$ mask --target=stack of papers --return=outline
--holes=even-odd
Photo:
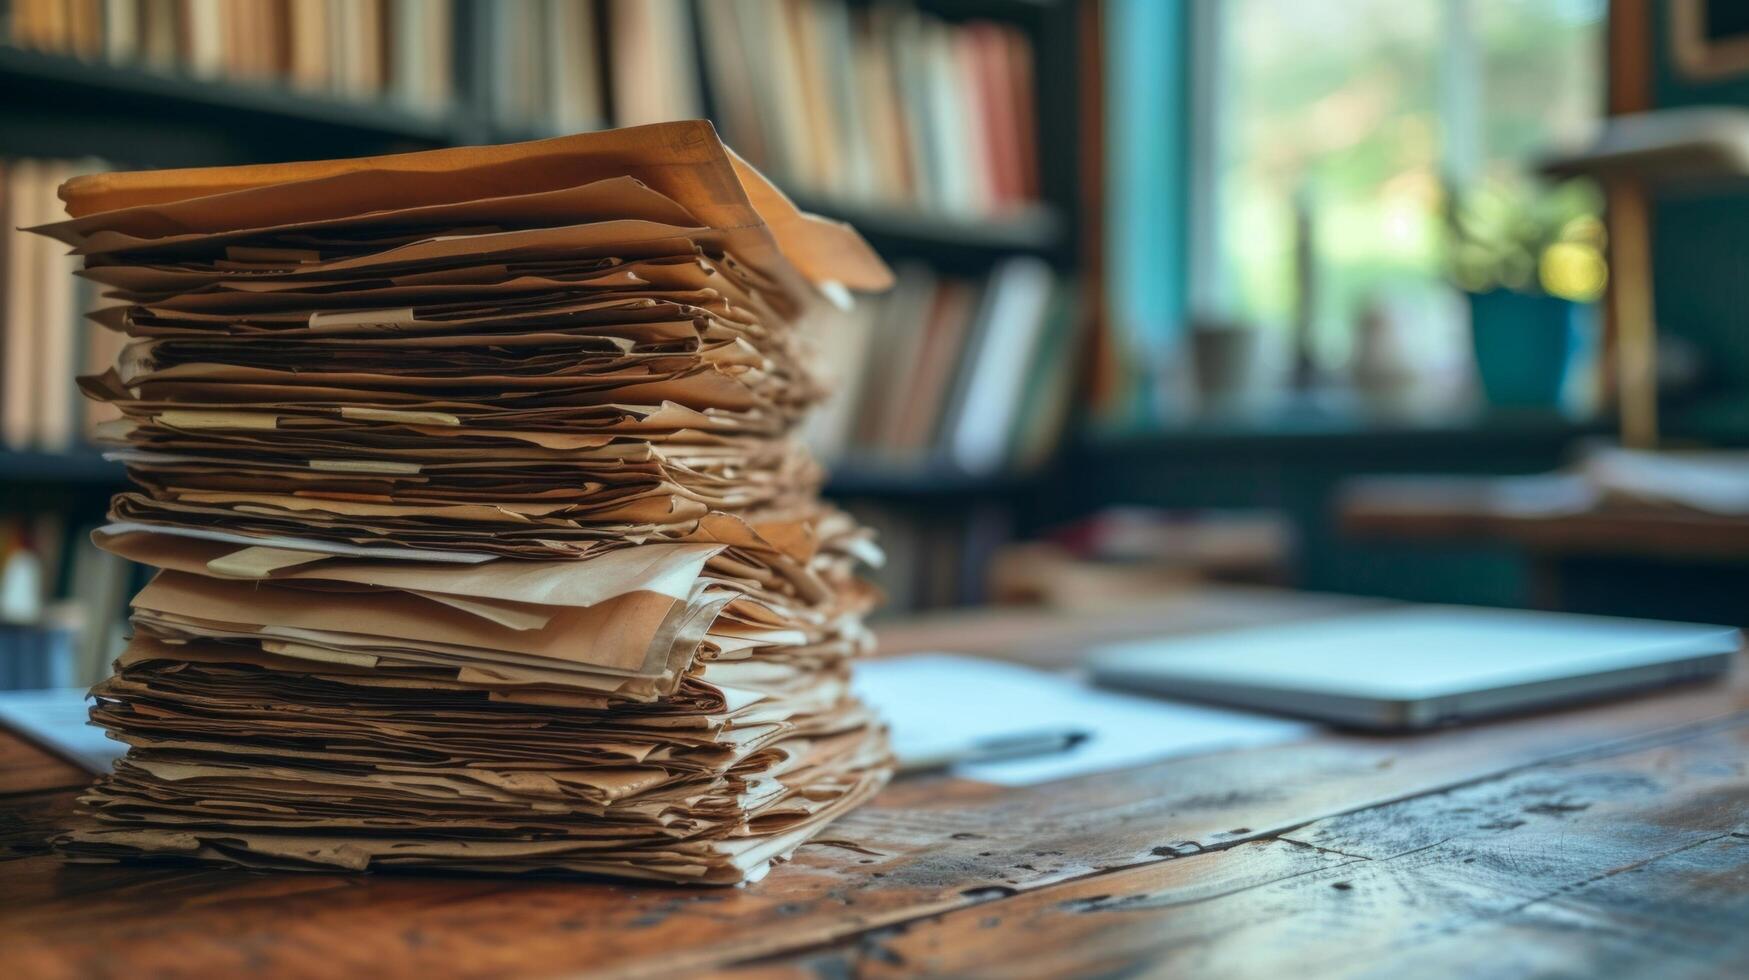
[[[721,144],[708,124],[694,121],[497,147],[319,163],[90,176],[61,188],[73,219],[37,229],[70,244],[119,302],[102,322],[132,338],[114,370],[82,383],[124,413],[108,430],[139,489],[116,497],[99,545],[161,570],[133,602],[135,637],[96,694],[93,718],[131,749],[85,797],[81,822],[59,842],[74,860],[174,856],[270,867],[558,871],[717,884],[756,879],[831,819],[876,792],[891,770],[883,732],[850,692],[848,659],[871,645],[861,620],[874,598],[853,570],[879,557],[863,528],[817,501],[820,472],[791,434],[822,391],[810,368],[808,326],[825,295],[884,287],[891,275],[853,230],[800,212]]]

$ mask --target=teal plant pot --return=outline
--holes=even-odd
[[[1547,295],[1529,295],[1503,290],[1469,294],[1473,347],[1479,379],[1488,403],[1496,407],[1559,408],[1565,386],[1581,342],[1584,305]]]

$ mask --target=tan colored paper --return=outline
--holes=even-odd
[[[719,885],[754,880],[889,777],[884,732],[850,693],[847,661],[873,645],[862,619],[877,598],[856,569],[879,556],[867,531],[816,498],[823,475],[794,437],[803,415],[827,393],[813,365],[810,314],[840,285],[882,287],[891,275],[852,230],[802,213],[716,140],[708,124],[693,121],[546,141],[358,160],[83,177],[62,188],[72,219],[40,227],[84,256],[83,275],[111,290],[97,323],[128,338],[112,368],[80,385],[120,414],[100,431],[137,486],[115,497],[98,545],[159,570],[133,602],[133,639],[95,695],[92,719],[129,747],[113,773],[92,787],[58,846],[73,861],[192,859],[261,868],[370,870],[409,867],[504,873],[556,872]]]

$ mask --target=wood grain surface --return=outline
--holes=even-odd
[[[181,867],[67,866],[40,845],[70,805],[80,778],[51,779],[33,748],[0,737],[0,887],[0,976],[659,976],[718,971],[750,976],[940,975],[1505,976],[1533,975],[1746,976],[1749,966],[1749,690],[1742,680],[1412,738],[1326,734],[1308,742],[1184,759],[1036,787],[1005,789],[940,777],[899,782],[756,886],[733,890],[633,887],[571,880],[399,875],[262,874]]]

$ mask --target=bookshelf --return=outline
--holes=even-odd
[[[90,123],[144,116],[148,122],[240,130],[280,149],[274,156],[296,155],[295,145],[337,145],[412,148],[441,146],[459,142],[466,130],[455,117],[388,103],[367,102],[293,91],[267,81],[214,81],[129,65],[116,65],[0,45],[0,80],[15,102],[5,109],[6,153],[48,155],[41,144],[21,144],[20,131],[36,136],[56,128],[81,138],[83,145],[70,146],[65,138],[48,143],[55,155],[102,153],[107,158],[124,145],[91,129]],[[183,152],[185,160],[210,159],[220,154],[199,145]]]
[[[566,127],[496,117],[483,88],[490,73],[491,4],[482,0],[455,0],[457,22],[471,26],[455,37],[458,87],[454,103],[440,109],[301,90],[269,79],[200,77],[175,70],[22,49],[0,41],[0,81],[10,96],[0,108],[0,156],[94,157],[129,167],[199,166],[397,152],[432,147],[517,141],[621,124],[610,116]],[[896,0],[852,0],[855,6],[911,7],[954,20],[991,19],[1014,23],[1032,41],[1037,57],[1041,193],[1038,202],[1019,212],[990,217],[935,213],[916,208],[840,199],[791,187],[785,188],[803,208],[855,224],[885,255],[925,259],[970,269],[1007,255],[1033,254],[1074,269],[1077,129],[1073,115],[1074,93],[1053,82],[1072,53],[1072,2],[1062,0],[930,0],[912,5]]]
[[[377,154],[436,147],[517,141],[639,121],[615,118],[612,69],[600,58],[586,82],[603,85],[602,109],[564,119],[507,117],[499,81],[506,57],[528,43],[529,34],[506,36],[505,0],[441,0],[448,26],[449,99],[442,105],[310,87],[267,75],[216,76],[209,62],[204,75],[140,56],[115,61],[0,44],[0,158],[97,159],[118,167],[183,167]],[[1080,17],[1072,0],[847,0],[852,17],[914,12],[950,28],[990,21],[1030,45],[1036,196],[999,212],[975,213],[834,193],[779,172],[775,176],[802,208],[854,224],[886,258],[951,277],[987,277],[1004,262],[1023,256],[1041,260],[1066,278],[1082,272],[1081,96],[1077,89]],[[834,466],[826,493],[854,507],[875,506],[897,520],[928,519],[938,528],[1003,527],[1039,478],[1036,473],[971,473],[935,452],[903,458],[860,456]],[[121,466],[104,461],[96,450],[80,446],[65,452],[0,449],[0,480],[32,506],[59,499],[79,512],[68,523],[98,518],[103,496],[126,484]],[[699,82],[700,110],[717,120],[732,144],[702,37],[685,56]],[[614,0],[597,0],[592,28],[605,51]],[[664,0],[697,22],[703,15],[699,0]],[[975,599],[975,585],[939,602]],[[389,18],[404,0],[377,0]],[[1,18],[17,5],[0,5]]]

